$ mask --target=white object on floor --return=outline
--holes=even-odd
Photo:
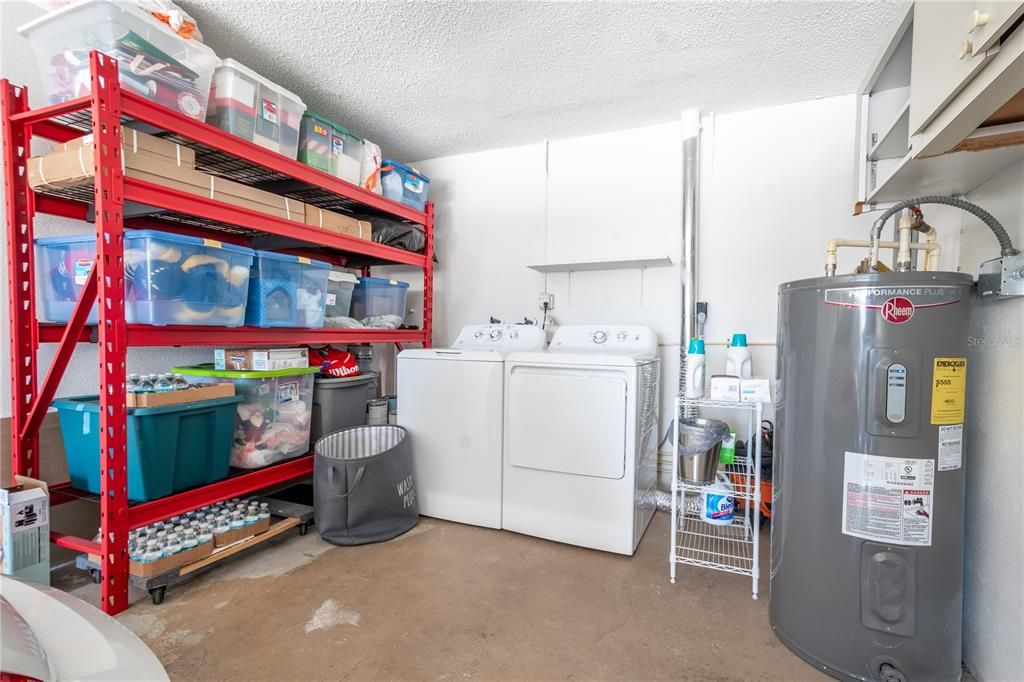
[[[411,349],[402,351],[398,356],[397,383],[399,407],[398,424],[409,430],[413,452],[414,474],[420,512],[424,515],[464,523],[494,528],[502,527],[502,467],[504,358],[510,351],[543,351],[545,333],[534,325],[472,325],[463,328],[453,346],[446,349]]]
[[[632,556],[655,511],[653,496],[657,473],[658,362],[656,334],[647,327],[612,325],[577,325],[558,328],[547,353],[512,352],[505,362],[505,444],[502,522],[505,529],[547,539]]]

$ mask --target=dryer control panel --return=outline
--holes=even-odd
[[[497,350],[503,352],[543,350],[546,340],[544,332],[539,327],[531,325],[486,324],[482,325],[469,325],[462,328],[452,348],[482,350]]]
[[[565,352],[607,352],[622,355],[655,357],[657,350],[657,336],[650,328],[634,325],[609,325],[570,325],[559,327],[552,339],[549,350]]]

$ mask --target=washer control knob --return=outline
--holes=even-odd
[[[513,330],[509,332],[509,338],[514,340],[519,338],[519,334],[517,330]]]
[[[624,342],[628,339],[628,335],[625,331],[620,331],[617,335],[616,339],[620,342]]]
[[[594,332],[592,336],[592,341],[597,344],[602,344],[606,342],[608,337],[606,332],[598,330]]]
[[[491,339],[496,341],[500,339],[502,335],[501,329],[493,329],[489,335]]]
[[[474,337],[478,339],[483,337],[484,335],[483,331],[478,330],[474,333]]]

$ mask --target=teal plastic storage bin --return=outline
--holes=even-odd
[[[383,195],[388,198],[405,204],[419,211],[425,210],[425,206],[428,196],[430,182],[429,178],[412,167],[393,160],[383,160],[381,170],[381,183]]]
[[[128,496],[131,501],[142,502],[160,498],[190,488],[227,478],[237,404],[243,399],[240,395],[222,398],[155,408],[129,408],[127,420],[128,446]],[[68,468],[73,487],[96,494],[101,493],[99,403],[97,395],[56,400],[52,404],[58,411]]]

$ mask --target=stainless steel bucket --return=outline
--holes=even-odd
[[[680,477],[688,483],[705,484],[712,483],[716,478],[722,441],[729,432],[728,424],[719,420],[695,418],[688,418],[679,420],[679,467]]]

